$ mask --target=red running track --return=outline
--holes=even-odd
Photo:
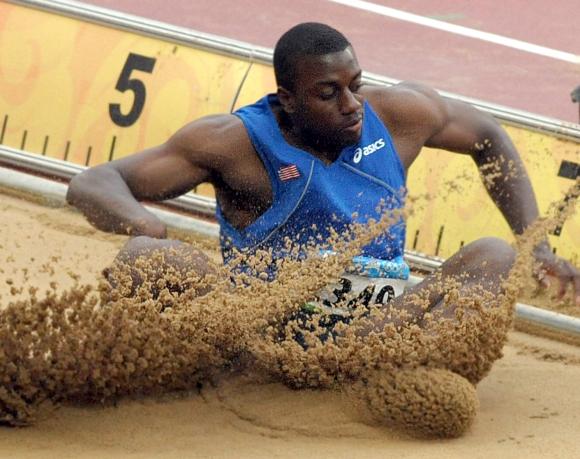
[[[571,102],[570,93],[580,82],[580,65],[561,61],[449,33],[351,8],[324,0],[295,0],[291,1],[269,0],[125,0],[88,0],[93,4],[266,47],[273,47],[279,35],[296,23],[307,21],[325,22],[341,30],[353,43],[363,69],[397,79],[421,81],[435,88],[571,122],[578,122],[578,106]],[[511,0],[507,2],[476,0],[458,2],[451,0],[372,0],[376,3],[409,12],[575,54],[580,54],[580,37],[578,26],[580,15],[580,0],[557,0],[553,3],[542,0]]]

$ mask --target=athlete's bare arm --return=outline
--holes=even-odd
[[[514,234],[522,234],[539,216],[538,208],[532,187],[521,158],[506,132],[493,117],[472,107],[468,104],[443,98],[433,90],[414,83],[403,83],[388,89],[376,89],[369,93],[369,100],[378,110],[386,124],[391,129],[396,147],[407,170],[424,146],[470,155],[480,170],[487,191],[508,222]],[[577,301],[580,305],[580,272],[568,262],[553,255],[545,241],[536,248],[536,257],[548,274],[557,277],[560,282],[560,294],[564,295],[567,284],[573,284]],[[434,157],[430,160],[436,162],[438,158]]]
[[[239,193],[252,192],[255,185],[250,178],[260,176],[263,171],[240,120],[231,114],[204,118],[189,124],[177,132],[164,144],[127,157],[89,169],[71,180],[67,197],[68,202],[81,210],[92,224],[101,230],[132,235],[144,235],[157,238],[166,237],[166,227],[158,218],[143,207],[139,201],[157,201],[171,198],[187,192],[202,182],[213,183],[224,206],[235,224],[243,225],[248,209],[232,210],[232,204]],[[268,190],[255,190],[267,196]],[[270,184],[266,179],[266,187]]]

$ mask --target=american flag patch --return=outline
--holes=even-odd
[[[292,164],[287,166],[281,167],[278,171],[278,175],[281,181],[286,181],[300,177],[300,173],[296,165]]]

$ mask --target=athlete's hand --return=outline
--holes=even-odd
[[[565,295],[570,285],[572,285],[576,306],[580,306],[580,271],[570,262],[554,255],[549,248],[542,248],[535,251],[535,258],[539,263],[539,267],[537,275],[540,282],[544,287],[550,287],[551,280],[555,279],[559,282],[557,298],[561,300]]]
[[[151,218],[145,219],[141,219],[137,221],[132,225],[128,226],[128,233],[132,236],[147,236],[158,239],[163,239],[167,237],[167,227],[163,222],[153,215],[152,214]]]

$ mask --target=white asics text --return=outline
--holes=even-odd
[[[366,146],[357,148],[354,155],[353,160],[355,164],[358,164],[361,160],[363,156],[367,156],[372,154],[384,147],[386,145],[384,139],[380,137],[380,139]]]

